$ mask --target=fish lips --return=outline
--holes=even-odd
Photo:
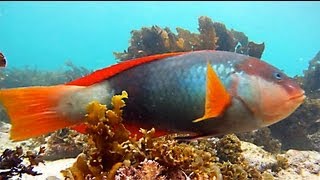
[[[302,103],[306,98],[306,94],[305,96],[304,90],[303,92],[297,95],[290,97],[288,101],[292,101],[301,102]]]

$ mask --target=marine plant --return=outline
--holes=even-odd
[[[303,81],[302,83],[305,90],[309,97],[318,98],[320,98],[320,57],[320,51],[319,51],[312,60],[309,61],[309,65],[308,69],[303,72],[304,74]]]
[[[235,52],[248,55],[259,58],[261,57],[265,47],[264,43],[258,44],[248,40],[248,37],[243,32],[239,32],[232,29],[228,30],[224,24],[219,22],[214,22],[208,17],[202,16],[198,18],[199,27],[198,28],[199,33],[193,33],[180,27],[176,27],[177,34],[173,33],[168,27],[162,28],[158,26],[146,27],[142,27],[141,30],[135,30],[131,31],[130,46],[123,52],[114,52],[114,56],[121,61],[128,60],[133,58],[162,53],[182,51],[209,50],[219,50]]]
[[[153,179],[209,179],[213,178],[220,179],[245,179],[249,178],[262,179],[261,173],[253,167],[249,166],[242,155],[240,140],[233,134],[224,136],[221,140],[216,138],[191,141],[179,141],[174,138],[180,135],[175,134],[159,137],[156,136],[156,129],[152,128],[151,130],[140,129],[141,138],[131,133],[122,122],[126,121],[122,118],[122,109],[125,105],[125,100],[129,96],[124,90],[121,95],[115,95],[111,101],[111,108],[94,101],[87,106],[86,124],[88,137],[85,149],[77,158],[76,162],[68,169],[61,171],[66,178],[77,179],[124,179],[128,178],[137,179],[145,179],[148,177],[154,177]]]
[[[14,150],[6,149],[2,154],[0,157],[0,179],[3,180],[9,179],[17,176],[21,178],[22,174],[27,174],[35,176],[37,175],[41,175],[42,174],[33,170],[34,166],[40,165],[38,164],[40,163],[44,163],[43,156],[45,149],[44,147],[40,147],[39,152],[36,152],[28,151],[24,154],[22,147],[16,147],[16,149]],[[29,164],[24,164],[23,162],[26,158],[29,162]]]

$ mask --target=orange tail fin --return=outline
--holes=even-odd
[[[44,86],[26,87],[20,88],[4,89],[0,90],[0,100],[3,104],[6,109],[12,124],[11,133],[11,139],[15,141],[23,140],[29,138],[38,136],[69,126],[74,125],[75,123],[62,116],[57,110],[57,106],[62,97],[68,93],[70,93],[78,89],[85,88],[80,86],[60,85],[55,86]]]

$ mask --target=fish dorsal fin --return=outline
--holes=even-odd
[[[216,73],[215,72],[209,62],[207,64],[206,91],[205,104],[205,111],[203,117],[197,119],[192,122],[197,122],[205,120],[210,118],[214,118],[220,116],[231,102],[231,98],[229,94],[225,88],[223,84]]]
[[[154,61],[182,54],[187,52],[175,52],[171,53],[167,53],[155,55],[148,56],[130,60],[124,61],[114,65],[96,71],[86,76],[72,81],[65,84],[69,85],[88,86],[102,81],[114,76],[119,73],[139,65],[153,61]]]

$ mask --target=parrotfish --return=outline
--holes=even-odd
[[[113,95],[120,94],[124,90],[128,92],[129,97],[126,101],[127,106],[123,108],[125,126],[129,129],[153,127],[160,132],[169,133],[187,133],[192,138],[223,135],[229,133],[247,132],[273,124],[287,117],[297,109],[303,102],[305,98],[304,91],[297,83],[275,67],[257,58],[231,52],[209,50],[199,51],[170,53],[155,55],[124,61],[106,68],[94,72],[86,76],[61,85],[26,87],[0,90],[0,99],[5,107],[12,124],[11,139],[15,141],[22,140],[51,132],[66,127],[72,127],[81,126],[85,120],[86,106],[94,100],[107,105]]]

